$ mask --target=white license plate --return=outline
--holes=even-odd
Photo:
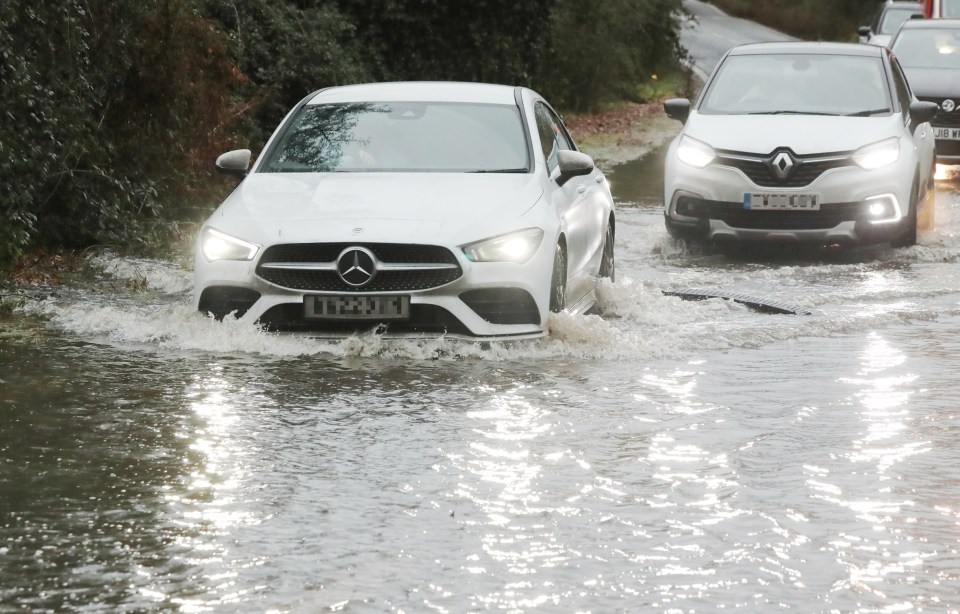
[[[753,210],[779,210],[802,211],[820,211],[820,197],[816,194],[785,194],[763,193],[744,193],[743,202],[744,209]]]
[[[405,319],[410,317],[410,296],[373,296],[305,296],[304,301],[304,317],[309,318],[363,320],[373,320],[377,321],[386,320]]]
[[[934,127],[934,135],[935,139],[944,140],[960,140],[960,128]]]

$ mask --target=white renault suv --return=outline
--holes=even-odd
[[[836,244],[891,243],[897,247],[916,243],[919,216],[921,228],[932,218],[935,168],[934,135],[928,122],[936,115],[937,105],[916,100],[895,57],[885,47],[834,43],[789,42],[743,45],[728,52],[708,80],[696,104],[683,99],[665,101],[665,112],[685,125],[666,153],[664,202],[666,227],[672,236],[713,241]]]

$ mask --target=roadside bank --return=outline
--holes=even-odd
[[[682,124],[665,116],[662,100],[645,103],[626,103],[608,111],[571,117],[564,122],[582,151],[590,155],[601,168],[608,168],[641,158],[678,134]]]

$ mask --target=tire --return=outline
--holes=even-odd
[[[891,240],[891,245],[896,248],[903,247],[909,247],[915,245],[917,241],[917,211],[919,195],[919,185],[918,180],[915,180],[911,194],[911,200],[907,214],[905,218],[901,223],[902,227],[901,231]]]
[[[557,313],[562,312],[565,306],[566,292],[567,260],[565,250],[561,244],[557,244],[555,252],[555,255],[551,278],[549,308],[550,312]]]
[[[615,257],[614,244],[615,234],[612,224],[608,224],[606,231],[603,248],[599,272],[599,278],[608,278],[611,282],[615,281]]]
[[[935,229],[936,191],[935,177],[936,171],[936,164],[934,164],[923,199],[923,205],[918,212],[917,219],[918,229],[922,231],[927,231]]]

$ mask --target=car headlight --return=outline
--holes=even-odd
[[[716,156],[715,150],[710,146],[703,142],[684,135],[678,144],[677,153],[678,158],[685,163],[698,168],[703,168],[712,162]]]
[[[238,260],[247,261],[252,260],[261,246],[226,234],[208,227],[202,230],[200,237],[201,249],[206,259],[211,262],[219,260]]]
[[[866,170],[874,170],[888,166],[899,160],[900,154],[900,140],[896,137],[891,138],[862,147],[855,152],[852,159],[862,168]]]
[[[519,264],[523,264],[530,260],[540,246],[544,232],[538,228],[531,228],[490,238],[463,246],[462,249],[467,259],[473,262],[513,262]]]

